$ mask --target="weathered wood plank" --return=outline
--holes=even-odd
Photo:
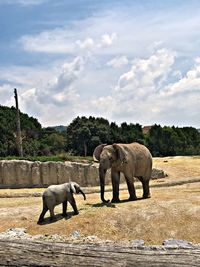
[[[181,248],[177,249],[164,248],[154,249],[146,247],[147,248],[135,248],[106,245],[90,244],[59,243],[55,243],[39,241],[23,240],[0,239],[0,266],[23,266],[27,267],[34,266],[111,266],[150,266],[154,267],[159,266],[165,267],[166,266],[194,266],[200,266],[200,248],[189,248],[185,249]]]

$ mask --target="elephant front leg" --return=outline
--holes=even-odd
[[[117,203],[120,202],[119,195],[119,188],[120,176],[120,172],[118,172],[111,170],[112,183],[113,191],[113,197],[111,202],[113,203]]]
[[[134,183],[132,178],[130,178],[126,176],[125,177],[128,189],[130,195],[129,199],[130,201],[137,200],[135,189]]]
[[[63,202],[63,211],[62,215],[65,217],[67,216],[67,200]]]
[[[69,200],[69,201],[74,211],[74,215],[78,215],[79,214],[76,204],[75,200],[73,196],[72,195],[70,199]]]

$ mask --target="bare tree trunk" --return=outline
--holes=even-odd
[[[87,145],[85,140],[84,142],[84,155],[86,158],[87,154]]]
[[[23,151],[22,144],[21,131],[20,118],[20,114],[18,104],[18,99],[17,90],[15,87],[14,91],[14,95],[16,104],[16,116],[17,124],[16,122],[17,126],[17,147],[18,153],[20,157],[23,157]]]

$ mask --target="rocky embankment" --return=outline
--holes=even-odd
[[[125,247],[139,247],[156,249],[162,249],[167,247],[174,248],[196,248],[200,249],[200,244],[194,244],[185,240],[169,239],[163,241],[162,245],[145,245],[145,241],[143,240],[139,240],[119,241],[103,240],[99,238],[96,236],[82,236],[80,232],[78,231],[73,231],[70,236],[61,236],[56,234],[52,235],[29,235],[26,228],[11,228],[4,232],[0,233],[0,240],[7,239],[16,239],[38,241],[60,242],[85,243],[91,243],[100,244],[115,245],[119,245]]]

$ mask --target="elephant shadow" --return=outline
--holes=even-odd
[[[115,204],[110,202],[106,203],[100,202],[102,203],[90,204],[85,204],[88,205],[94,208],[103,207],[105,206],[111,208],[116,208]]]
[[[86,205],[90,206],[94,208],[104,207],[105,206],[111,208],[116,208],[116,207],[115,203],[110,202],[106,203],[100,202],[101,203],[91,204],[87,203]],[[142,200],[144,199],[141,197],[139,197],[135,200],[124,199],[122,200],[118,203],[116,204],[122,204],[128,202],[132,202]]]
[[[73,216],[74,216],[74,212],[67,212],[67,216],[63,216],[62,214],[56,214],[53,219],[52,221],[50,218],[51,217],[44,218],[43,222],[37,224],[41,225],[45,225],[54,223],[63,219],[68,220]]]
[[[141,200],[145,200],[144,199],[143,197],[136,197],[138,198],[134,200],[126,199],[121,200],[118,204],[123,203],[129,202],[133,202]]]

